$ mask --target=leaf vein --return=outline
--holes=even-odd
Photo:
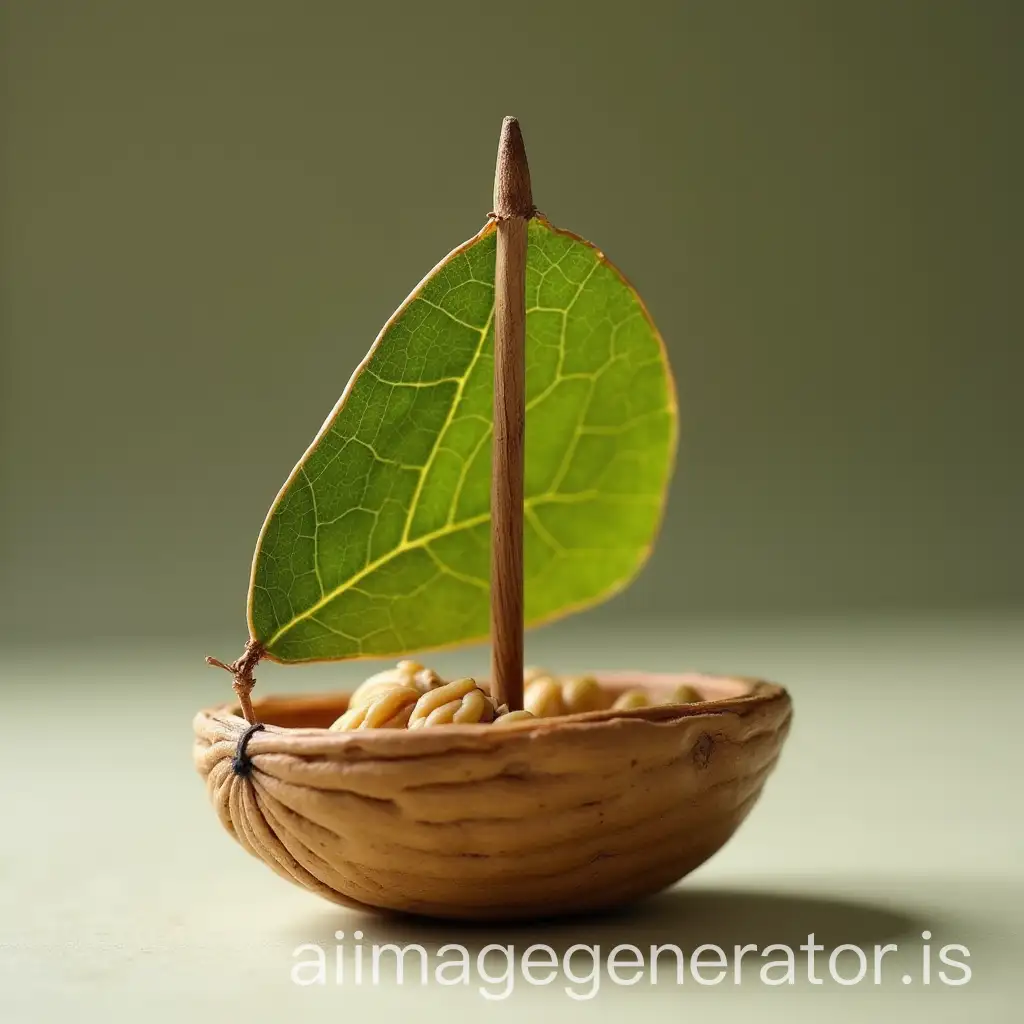
[[[319,520],[315,490],[303,464],[301,468],[303,477],[306,481],[310,493],[314,520],[314,527],[312,539],[314,548],[313,555],[314,569],[320,592],[321,598],[324,593],[324,589],[319,560],[319,543],[318,539],[319,527]]]
[[[486,322],[480,333],[479,342],[465,373],[460,379],[445,421],[423,467],[411,501],[402,537],[402,544],[408,541],[411,528],[423,489],[431,468],[442,445],[448,430],[456,417],[456,413],[465,389],[466,382],[473,373],[484,347],[494,314],[493,303]]]

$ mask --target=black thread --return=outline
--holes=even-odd
[[[493,209],[486,214],[486,219],[497,223],[506,220],[514,219],[518,214],[504,216],[497,214]],[[535,205],[531,205],[530,212],[526,215],[524,219],[533,219],[539,217],[545,220],[544,216]]]
[[[247,728],[240,738],[232,764],[233,771],[240,777],[246,777],[250,775],[253,769],[253,764],[246,751],[247,746],[254,733],[264,730],[265,726],[261,723],[255,723]]]

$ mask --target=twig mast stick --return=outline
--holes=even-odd
[[[523,708],[523,500],[525,412],[525,338],[526,316],[525,291],[528,219],[534,214],[530,177],[521,131],[515,117],[503,119],[496,164],[493,215],[496,222],[494,405],[494,430],[492,456],[491,531],[491,601],[492,687],[497,703],[516,711]]]

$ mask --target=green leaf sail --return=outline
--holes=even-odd
[[[439,264],[391,318],[351,380],[343,396],[279,494],[265,522],[254,559],[249,599],[249,630],[271,658],[286,662],[383,656],[482,640],[489,628],[489,518],[492,403],[495,228],[490,224]],[[626,585],[646,559],[657,531],[675,449],[677,416],[673,386],[663,344],[638,295],[597,249],[538,217],[530,221],[527,275],[527,413],[525,503],[525,613],[528,626],[595,604]]]

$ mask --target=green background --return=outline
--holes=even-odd
[[[596,241],[637,285],[667,341],[678,381],[682,427],[679,465],[661,543],[639,582],[592,617],[624,621],[1013,605],[1024,599],[1021,250],[1021,5],[1013,2],[521,3],[506,11],[480,3],[22,3],[3,4],[0,205],[0,315],[2,319],[2,634],[7,640],[242,636],[249,561],[265,511],[386,318],[433,263],[484,223],[501,115],[515,113],[524,125],[538,205],[554,222]]]

